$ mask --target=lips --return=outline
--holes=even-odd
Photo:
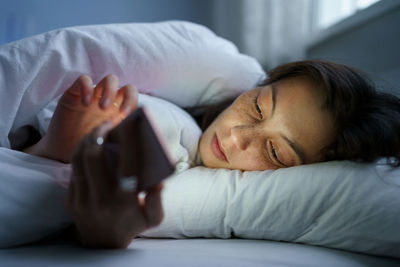
[[[228,162],[227,158],[226,157],[224,152],[223,151],[216,134],[215,133],[211,142],[211,150],[216,157],[222,161]]]

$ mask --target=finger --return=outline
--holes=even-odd
[[[120,107],[120,112],[123,112],[126,116],[130,114],[130,112],[137,109],[138,103],[138,90],[135,86],[128,84],[121,88],[120,89],[118,93],[123,95],[123,99],[122,103]]]
[[[87,75],[81,75],[72,85],[71,87],[67,89],[66,95],[71,96],[75,98],[79,98],[83,105],[86,106],[90,105],[92,97],[93,91],[92,79]]]
[[[85,159],[85,152],[91,145],[89,139],[92,137],[88,135],[78,146],[72,157],[72,165],[73,175],[71,179],[70,188],[71,186],[70,195],[70,203],[74,206],[79,206],[83,204],[83,203],[87,201],[87,196],[90,195],[90,189],[88,181],[88,175],[86,166],[87,162]],[[104,125],[100,125],[98,129],[102,135],[107,131],[109,122]]]
[[[84,152],[85,172],[87,175],[88,186],[90,189],[90,195],[91,199],[97,203],[99,203],[98,201],[110,194],[116,187],[116,182],[114,177],[110,177],[110,174],[106,164],[103,148],[100,145],[103,141],[107,132],[114,126],[110,121],[108,121],[95,128],[91,134],[91,138],[96,141],[91,141]],[[100,142],[97,140],[101,140]]]
[[[101,147],[96,147],[93,145],[88,147],[85,151],[84,159],[85,163],[84,168],[85,166],[85,172],[87,175],[87,179],[89,190],[89,198],[91,203],[95,205],[99,203],[99,199],[101,199],[101,195],[105,194],[107,187],[104,185],[106,181],[103,177],[107,175],[107,171],[104,165],[105,164],[101,156]]]
[[[78,147],[74,154],[72,158],[72,174],[70,186],[69,192],[70,191],[70,202],[72,206],[76,207],[82,204],[87,201],[86,197],[87,197],[89,193],[89,189],[87,180],[87,176],[84,165],[85,164],[84,159],[84,153],[86,144],[83,141]]]
[[[116,94],[118,90],[119,82],[119,81],[116,75],[111,74],[106,76],[105,76],[96,87],[95,90],[96,90],[96,94],[100,94],[101,98],[100,102],[99,103],[99,107],[103,109],[107,109],[111,104],[114,100]]]
[[[73,180],[72,177],[71,178],[67,191],[67,197],[65,205],[66,209],[71,217],[74,212],[74,205],[73,205],[76,194],[75,191],[75,185]]]
[[[93,82],[91,78],[87,75],[83,75],[78,78],[78,79],[80,83],[81,87],[80,85],[81,100],[83,105],[88,106],[92,103],[91,102],[94,90],[93,86]]]
[[[161,196],[162,185],[159,185],[149,191],[146,196],[145,203],[145,211],[146,221],[147,227],[152,227],[156,226],[161,223],[162,220],[164,216],[164,212],[163,212]]]

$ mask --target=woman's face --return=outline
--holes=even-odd
[[[315,162],[323,160],[322,150],[332,142],[334,137],[334,121],[328,112],[322,109],[322,99],[317,88],[308,79],[301,77],[296,77],[282,80],[271,85],[256,88],[239,96],[230,107],[220,114],[206,130],[200,140],[199,147],[201,158],[205,166],[212,168],[218,168],[237,169],[246,171],[274,169]]]

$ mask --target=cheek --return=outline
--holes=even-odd
[[[277,167],[269,162],[260,152],[261,151],[251,151],[247,152],[235,153],[236,156],[230,163],[229,169],[238,169],[244,171],[261,171],[266,170],[277,169]]]
[[[229,135],[230,128],[235,124],[237,120],[237,116],[234,115],[238,113],[231,107],[229,107],[220,114],[209,126],[204,133],[205,137],[211,141],[211,139],[215,133],[217,133],[221,139],[224,135],[225,136]]]

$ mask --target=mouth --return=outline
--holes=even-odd
[[[216,157],[222,161],[228,162],[228,161],[222,148],[220,145],[220,143],[216,134],[214,134],[214,136],[211,142],[211,150]]]

